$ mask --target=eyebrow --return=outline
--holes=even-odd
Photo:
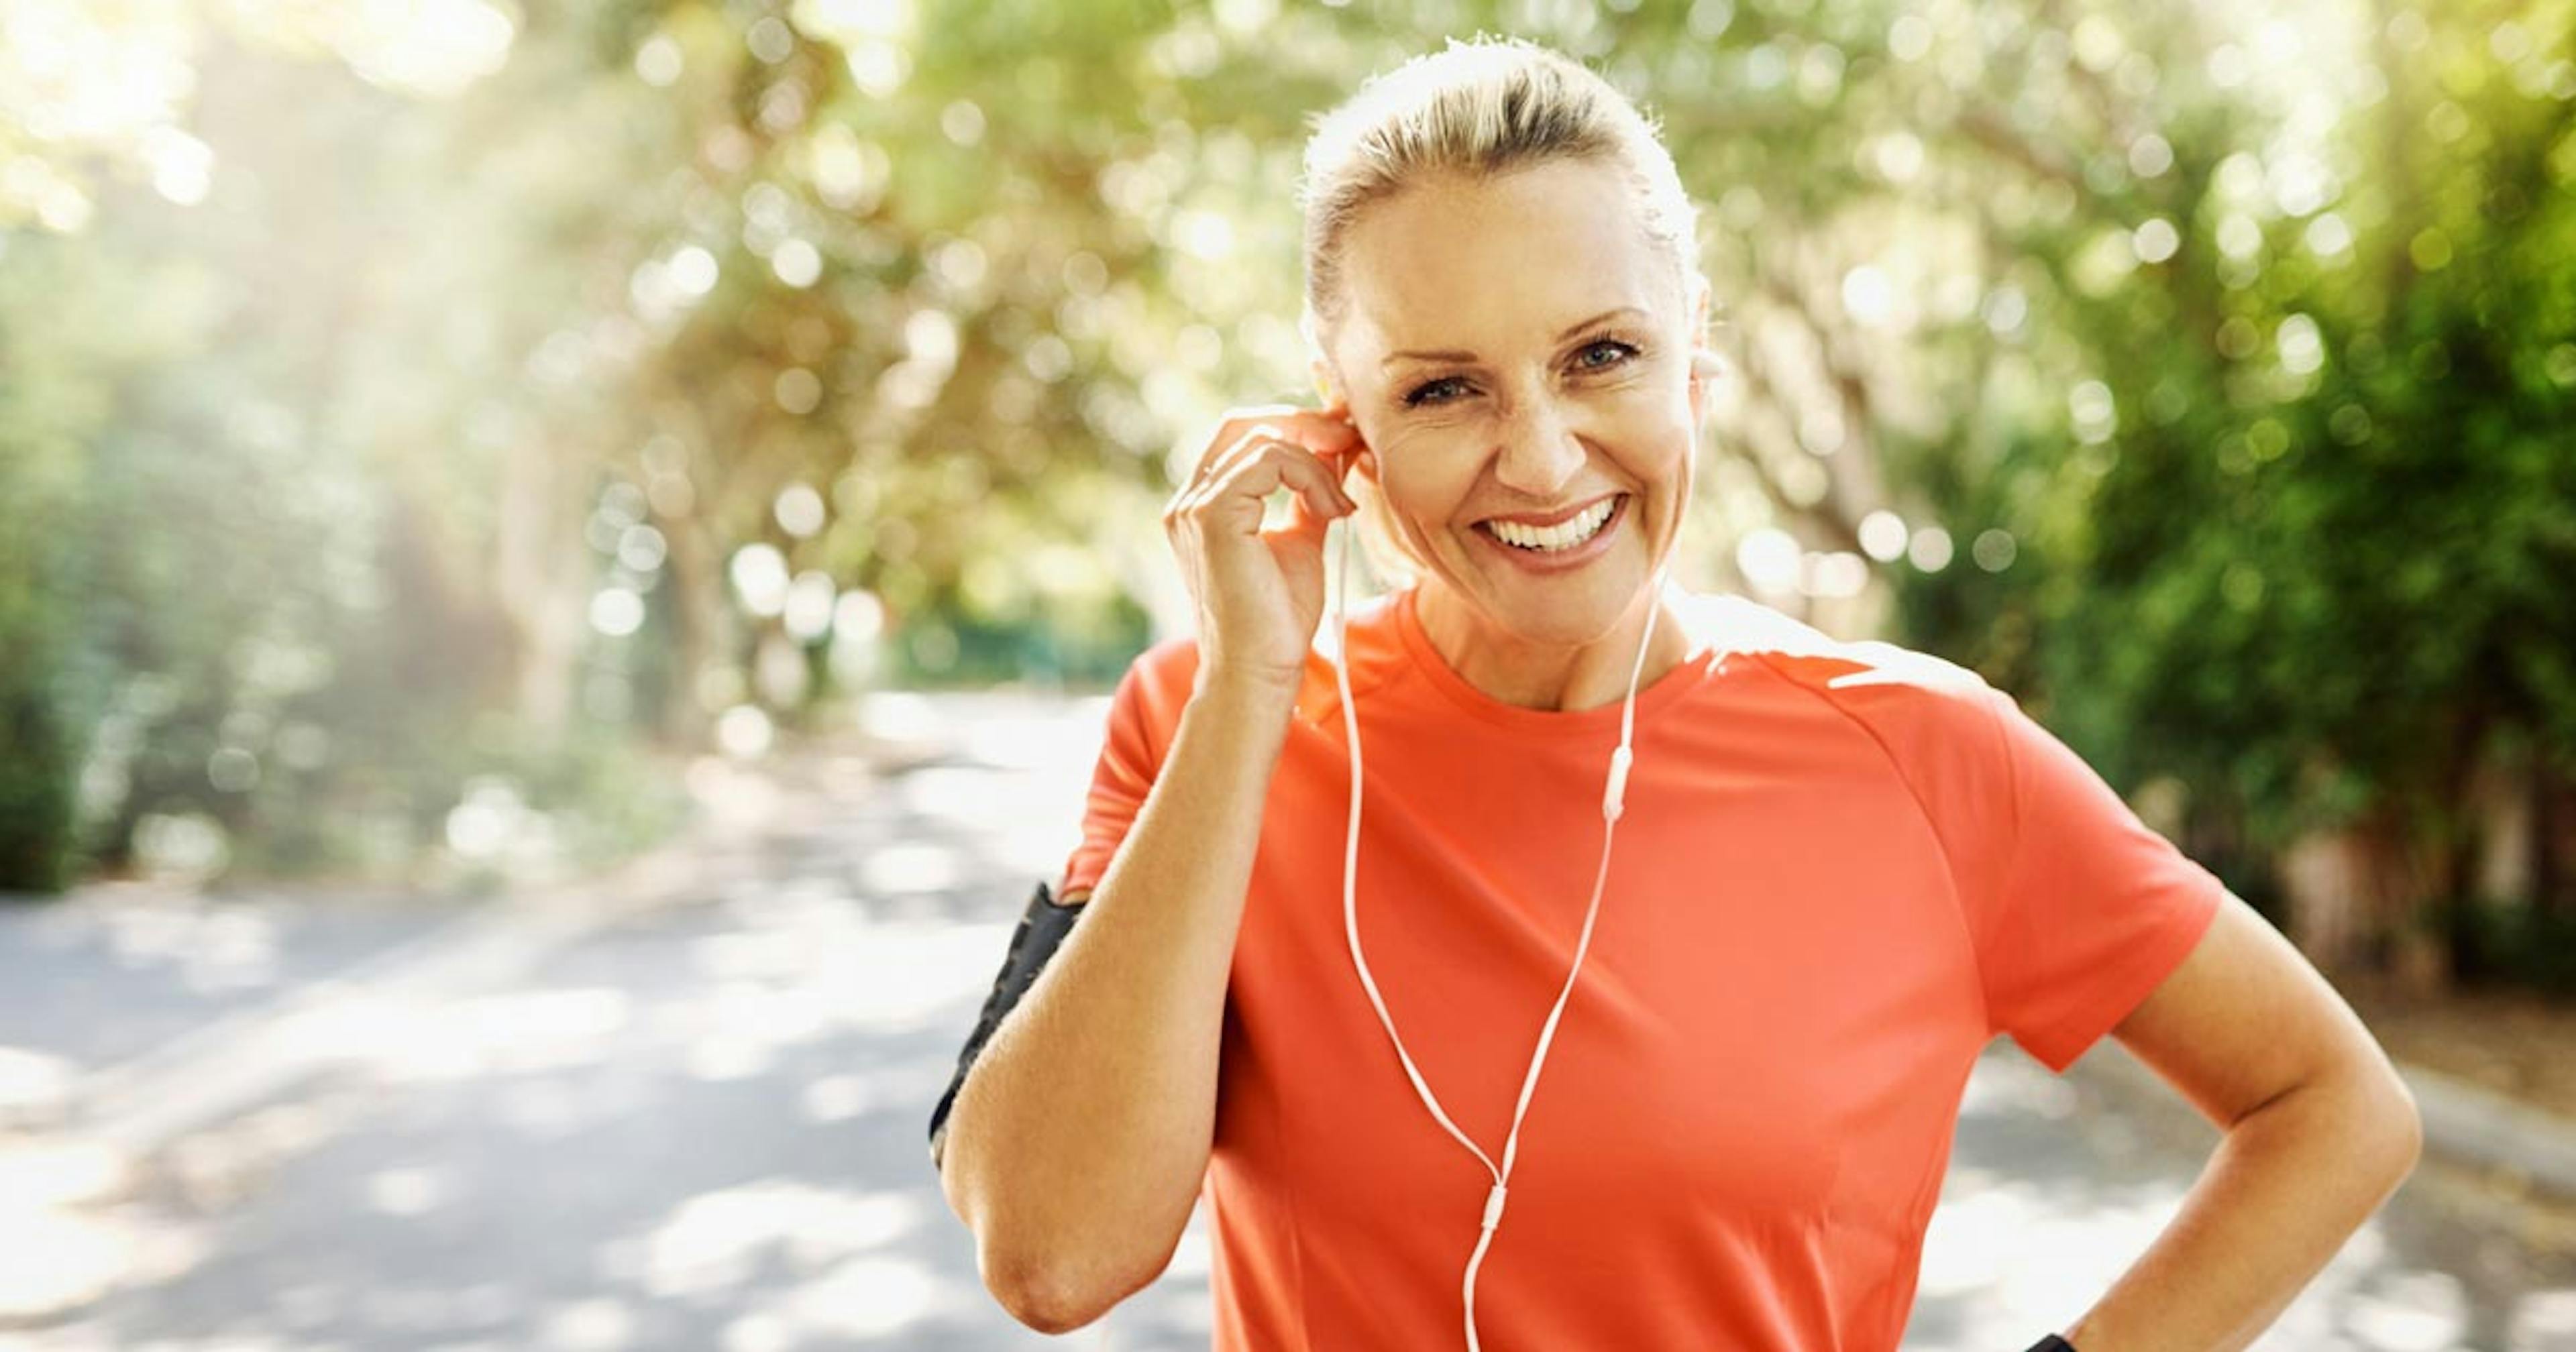
[[[1404,350],[1389,354],[1382,362],[1382,368],[1407,360],[1443,362],[1472,362],[1478,360],[1475,353],[1458,350]],[[1561,343],[1571,338],[1580,331],[1621,315],[1633,313],[1641,316],[1647,313],[1639,306],[1621,306],[1581,321],[1569,327],[1555,340]]]

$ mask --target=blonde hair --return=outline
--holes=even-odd
[[[1305,296],[1301,327],[1318,355],[1345,315],[1342,262],[1347,234],[1362,212],[1418,181],[1443,174],[1482,179],[1565,159],[1604,162],[1622,171],[1648,236],[1671,260],[1684,295],[1700,284],[1695,210],[1654,122],[1605,78],[1568,56],[1519,38],[1478,36],[1417,57],[1367,82],[1345,103],[1316,118],[1304,152],[1300,202],[1304,220]],[[1399,586],[1419,569],[1371,486],[1354,481],[1364,542],[1375,572]]]

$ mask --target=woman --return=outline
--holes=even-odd
[[[1087,1324],[1162,1271],[1201,1192],[1212,1208],[1216,1345],[1225,1349],[1895,1348],[1901,1339],[1964,1085],[1981,1046],[2004,1032],[2057,1072],[2111,1031],[2228,1134],[2172,1228],[2060,1339],[2087,1352],[2244,1347],[2410,1171],[2419,1140],[2412,1100],[2363,1026],[2269,924],[2137,819],[2075,755],[1972,674],[1884,644],[1839,644],[1748,601],[1694,598],[1661,583],[1686,515],[1711,357],[1688,198],[1649,124],[1579,63],[1517,42],[1477,42],[1410,62],[1319,125],[1306,160],[1308,315],[1323,410],[1248,410],[1224,421],[1163,519],[1198,606],[1197,635],[1148,650],[1118,689],[1083,831],[1059,890],[1084,915],[933,1123],[945,1188],[977,1238],[984,1281],[1017,1318],[1050,1332]],[[1316,654],[1329,523],[1367,519],[1414,568],[1410,584],[1347,620],[1335,663]],[[1290,490],[1292,524],[1262,532],[1264,498]]]

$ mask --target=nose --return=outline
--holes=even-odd
[[[1583,466],[1587,455],[1557,399],[1543,393],[1514,400],[1499,428],[1501,443],[1495,466],[1495,478],[1506,486],[1533,499],[1552,501]]]

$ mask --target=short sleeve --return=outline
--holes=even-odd
[[[1188,640],[1172,640],[1148,650],[1131,664],[1112,696],[1103,744],[1085,801],[1080,839],[1068,858],[1056,895],[1059,899],[1095,888],[1141,810],[1163,760],[1195,676],[1195,644]]]
[[[2091,767],[1999,690],[1986,695],[1999,722],[2009,811],[2002,817],[2002,857],[1979,927],[1979,959],[1993,1033],[2006,1033],[2053,1072],[2062,1073],[2144,1000],[2193,950],[2226,898],[2223,882],[2145,824]]]

